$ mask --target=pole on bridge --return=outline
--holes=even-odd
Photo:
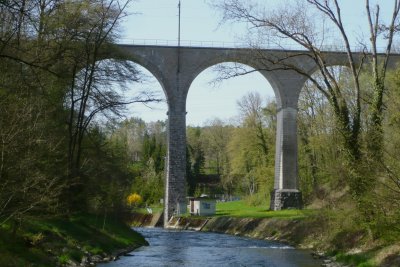
[[[177,73],[181,72],[180,71],[180,49],[181,33],[181,0],[179,0],[178,7],[178,50],[177,69]]]
[[[182,97],[184,90],[182,90],[180,81],[181,75],[180,43],[181,5],[181,1],[179,0],[178,9],[179,7],[178,30],[178,45],[175,50],[177,54],[176,62],[176,72],[175,77],[171,77],[171,80],[175,78],[175,88],[171,88],[171,94],[174,94],[174,100],[172,104],[168,100],[168,136],[167,167],[166,171],[164,211],[164,227],[169,227],[169,221],[173,215],[180,215],[186,213],[186,118],[185,103],[175,99],[177,98],[185,99]]]

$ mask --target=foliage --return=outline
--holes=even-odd
[[[0,12],[2,20],[0,27],[0,122],[0,225],[7,223],[13,226],[15,232],[27,218],[39,218],[43,216],[69,215],[79,211],[88,211],[102,215],[104,223],[110,214],[121,214],[125,212],[127,196],[138,171],[131,167],[139,160],[134,158],[137,149],[129,146],[131,138],[114,138],[112,125],[123,131],[123,125],[117,125],[124,113],[125,104],[136,102],[158,101],[150,91],[140,93],[128,99],[121,94],[127,87],[126,81],[140,81],[142,76],[130,61],[120,60],[127,57],[113,45],[118,33],[119,21],[126,15],[125,9],[131,0],[62,1],[51,0],[47,1],[1,1]],[[157,173],[163,170],[163,146],[159,144],[156,160]],[[110,124],[105,126],[107,119]]]
[[[69,256],[70,255],[65,254],[61,254],[58,258],[58,263],[62,265],[66,265],[70,259]]]
[[[313,96],[323,95],[323,108],[327,114],[310,114],[315,118],[304,117],[311,120],[329,117],[330,125],[335,127],[324,138],[329,135],[334,137],[337,153],[341,153],[341,159],[334,164],[342,171],[338,176],[343,185],[347,186],[355,201],[362,207],[368,206],[371,191],[375,188],[381,167],[377,163],[382,157],[384,149],[384,134],[385,102],[384,95],[388,93],[387,78],[390,58],[393,57],[394,41],[398,33],[398,23],[400,4],[398,0],[394,1],[390,15],[383,18],[379,5],[370,9],[370,1],[365,1],[365,12],[368,18],[365,22],[370,34],[365,40],[360,39],[360,44],[368,53],[358,53],[353,49],[343,17],[342,4],[338,0],[328,1],[311,0],[301,1],[294,1],[287,5],[277,5],[269,12],[264,12],[262,4],[255,1],[223,0],[214,4],[223,14],[222,22],[244,22],[250,25],[246,36],[257,54],[267,44],[273,43],[280,47],[288,43],[294,45],[307,52],[294,53],[283,60],[276,61],[273,57],[261,55],[259,62],[263,71],[278,69],[290,69],[307,80],[306,86],[311,88]],[[310,191],[316,191],[315,184],[318,178],[318,165],[318,153],[313,147],[312,140],[314,136],[306,124],[302,130],[303,149],[309,163],[307,171],[312,184],[303,182],[307,198]],[[346,55],[346,67],[332,66],[325,56],[324,50],[336,49],[331,44],[340,45]],[[291,60],[304,55],[316,68],[311,72]],[[312,105],[313,98],[304,108],[307,114],[317,110]],[[380,41],[385,44],[384,53],[378,54],[377,45]],[[240,71],[234,70],[235,75],[246,74]],[[326,35],[327,31],[327,26],[333,35]],[[322,26],[320,20],[324,21]]]
[[[187,131],[187,147],[186,151],[187,157],[186,156],[187,162],[187,170],[188,196],[195,196],[196,188],[200,175],[204,174],[205,162],[205,156],[203,140],[203,130],[199,127],[193,128],[188,126]]]
[[[188,163],[187,174],[190,194],[198,195],[202,193],[212,194],[222,194],[228,199],[235,195],[252,196],[254,205],[265,201],[272,188],[274,164],[273,160],[275,148],[274,140],[275,128],[275,109],[273,101],[265,101],[258,93],[250,92],[237,102],[240,110],[239,125],[235,126],[227,124],[219,120],[210,121],[207,126],[194,128],[190,127],[187,130],[187,146]]]
[[[0,264],[3,266],[22,266],[34,264],[41,266],[54,266],[60,263],[65,263],[70,260],[80,262],[85,250],[94,254],[110,253],[128,246],[136,247],[147,244],[145,240],[137,233],[132,230],[118,219],[114,218],[108,220],[104,229],[102,219],[95,215],[83,214],[68,218],[66,217],[43,219],[33,219],[23,224],[15,235],[4,224],[0,231],[2,237],[0,240]],[[39,234],[43,236],[40,241],[32,243],[33,238],[37,237]],[[83,249],[77,249],[78,246]]]
[[[142,197],[139,194],[135,193],[131,193],[133,194],[128,195],[127,200],[127,202],[129,206],[133,206],[135,207],[141,204],[143,200],[142,201]]]
[[[150,162],[148,166],[142,172],[141,176],[136,177],[131,187],[131,191],[135,191],[137,190],[139,194],[143,197],[145,204],[154,204],[159,203],[160,199],[162,198],[164,193],[163,190],[164,186],[163,185],[162,173],[158,174],[154,171],[154,165]]]
[[[371,267],[376,266],[372,261],[371,263],[370,256],[368,255],[357,255],[359,254],[353,255],[345,254],[339,253],[339,254],[334,257],[337,259],[337,260],[346,264],[350,264],[359,267]]]

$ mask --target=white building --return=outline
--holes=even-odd
[[[216,201],[217,200],[206,197],[188,197],[189,201],[189,205],[188,206],[190,214],[193,215],[205,216],[214,215],[216,211]]]

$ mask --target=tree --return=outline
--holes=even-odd
[[[143,142],[145,135],[147,131],[147,125],[142,119],[138,118],[130,118],[122,121],[116,120],[112,120],[107,123],[107,133],[112,141],[124,144],[128,158],[134,163],[140,162],[142,155],[142,150]]]
[[[273,178],[273,160],[272,160],[274,148],[274,119],[269,116],[268,112],[269,108],[273,108],[271,102],[266,104],[258,93],[250,92],[237,102],[240,113],[241,125],[233,130],[228,145],[228,153],[231,170],[230,170],[231,176],[238,180],[234,183],[239,186],[245,194],[250,196],[250,200],[252,204],[260,204],[266,202],[266,195],[271,189]]]
[[[373,81],[373,95],[371,105],[371,115],[369,123],[369,132],[367,136],[371,137],[367,141],[370,154],[375,160],[382,158],[383,138],[383,131],[382,124],[384,116],[384,101],[383,97],[387,90],[385,84],[389,61],[393,47],[394,36],[400,29],[399,15],[400,9],[400,2],[397,0],[393,1],[393,9],[392,16],[389,23],[385,24],[381,22],[380,11],[380,6],[376,5],[374,10],[370,8],[370,0],[365,1],[370,33],[372,67]],[[384,55],[385,56],[381,57],[378,54],[378,45],[380,36],[387,40]]]
[[[400,215],[398,212],[400,205],[400,158],[398,152],[400,148],[400,113],[398,108],[400,104],[400,71],[398,67],[395,71],[389,74],[389,81],[390,93],[387,97],[386,103],[387,115],[383,121],[383,127],[385,135],[385,148],[383,156],[378,162],[383,171],[378,186],[379,188],[376,193],[375,198],[379,199],[380,203],[385,203],[380,208],[385,215],[383,217],[396,221]]]
[[[3,192],[0,197],[1,220],[5,219],[22,218],[23,214],[32,215],[47,214],[51,212],[66,213],[80,208],[97,212],[90,203],[97,202],[107,212],[118,210],[132,182],[127,179],[130,174],[128,154],[123,145],[108,138],[101,124],[108,119],[119,119],[124,115],[124,108],[127,103],[157,100],[150,92],[145,92],[130,99],[122,98],[120,93],[127,89],[126,80],[138,81],[142,76],[131,63],[123,60],[124,56],[113,44],[117,36],[118,23],[125,14],[125,7],[132,1],[106,0],[42,0],[38,1],[25,0],[21,1],[0,1],[0,88],[1,102],[0,135],[1,141],[0,156],[0,187]]]
[[[254,128],[256,132],[256,137],[258,141],[258,144],[264,155],[266,161],[269,153],[269,147],[268,147],[266,134],[264,128],[265,128],[263,120],[263,102],[259,93],[255,92],[251,92],[246,95],[239,101],[237,103],[241,114],[244,127]]]
[[[82,190],[84,171],[82,164],[85,160],[83,156],[84,146],[84,140],[90,127],[99,115],[105,118],[122,117],[124,108],[128,103],[157,101],[150,92],[140,94],[128,100],[121,95],[120,90],[126,90],[127,81],[136,81],[140,80],[140,74],[130,62],[118,59],[106,59],[117,54],[112,46],[116,35],[118,23],[125,14],[125,9],[130,1],[98,0],[96,1],[70,1],[60,2],[51,19],[57,18],[57,26],[56,37],[60,36],[58,42],[62,43],[64,49],[59,52],[64,61],[59,63],[58,70],[63,72],[62,77],[67,90],[65,96],[64,103],[70,113],[66,120],[68,129],[68,169],[71,186],[66,195],[72,200],[76,199],[75,195]],[[72,203],[71,207],[78,207],[78,203]]]
[[[62,191],[66,186],[62,179],[62,172],[55,171],[63,165],[58,161],[51,161],[52,158],[63,159],[60,149],[60,144],[53,132],[48,131],[49,123],[44,120],[45,112],[42,108],[43,103],[39,102],[37,96],[24,96],[18,93],[3,95],[0,89],[0,129],[0,224],[10,221],[22,221],[27,217],[39,214],[52,214],[58,211],[58,200]]]
[[[379,25],[379,5],[375,14],[375,20],[371,20],[372,14],[369,8],[369,0],[366,1],[366,10],[369,17],[369,24],[371,28],[372,54],[363,54],[359,59],[352,49],[347,32],[343,23],[340,6],[337,0],[328,1],[310,0],[291,2],[290,8],[286,5],[276,9],[268,13],[263,11],[262,7],[252,2],[246,2],[238,0],[227,0],[218,2],[217,7],[223,11],[223,20],[245,22],[249,24],[251,29],[255,29],[252,33],[258,34],[259,39],[281,45],[283,40],[288,40],[309,52],[306,56],[315,63],[323,77],[321,80],[317,80],[304,70],[292,65],[285,66],[305,76],[324,94],[333,108],[339,128],[342,133],[344,145],[352,162],[358,160],[361,155],[360,133],[361,129],[361,98],[360,75],[365,57],[370,57],[373,62],[374,75],[376,83],[384,79],[392,46],[393,36],[397,29],[397,22],[399,6],[398,1],[394,2],[392,21],[387,25]],[[340,38],[348,59],[348,64],[352,78],[352,87],[354,91],[354,99],[348,100],[343,96],[343,91],[334,75],[334,70],[328,67],[323,51],[327,41],[324,33],[327,29],[325,25],[335,30]],[[380,34],[387,34],[387,46],[386,53],[379,65],[381,59],[376,52],[376,43]],[[371,105],[376,114],[381,114],[382,87],[375,86],[374,91],[376,96]],[[314,11],[318,11],[321,16],[316,18],[328,21],[321,28],[315,20]],[[275,59],[262,57],[271,64]],[[355,103],[355,108],[351,110],[349,102]],[[373,124],[379,127],[379,121]],[[305,53],[299,53],[300,57]]]
[[[346,161],[340,156],[343,149],[340,145],[340,135],[335,126],[335,118],[331,107],[326,99],[312,83],[306,83],[300,95],[298,106],[298,124],[299,146],[299,165],[300,187],[305,202],[311,202],[316,197],[323,200],[327,193],[322,189],[328,185],[332,189],[345,187],[347,183],[346,175],[343,175],[344,172],[343,167]]]
[[[205,157],[206,163],[205,168],[207,168],[213,173],[220,175],[224,173],[224,169],[226,165],[227,161],[226,152],[226,146],[229,139],[230,131],[231,126],[227,125],[222,121],[218,119],[209,122],[203,131],[204,141],[204,147]]]
[[[61,205],[59,201],[60,196],[67,184],[63,181],[64,169],[62,148],[65,143],[60,138],[62,130],[56,128],[62,124],[53,120],[55,116],[60,110],[58,105],[49,103],[54,100],[50,94],[44,96],[42,92],[43,88],[38,80],[39,76],[33,69],[13,60],[3,59],[0,64],[0,187],[0,224],[11,221],[19,223],[30,216],[53,214],[60,211]]]
[[[193,196],[195,192],[200,175],[204,173],[205,157],[202,138],[202,129],[199,127],[188,127],[187,130],[187,175],[188,191],[188,195]]]
[[[304,76],[325,97],[331,107],[336,119],[335,123],[340,133],[344,149],[343,153],[346,158],[353,190],[356,197],[360,197],[366,190],[370,190],[374,183],[372,179],[364,179],[365,175],[364,168],[370,168],[370,175],[378,169],[369,164],[360,164],[366,156],[377,160],[382,150],[382,133],[381,124],[383,113],[383,95],[385,91],[385,77],[391,55],[393,39],[398,29],[399,0],[394,1],[392,17],[387,25],[379,18],[379,4],[373,12],[369,7],[369,0],[365,2],[366,12],[368,16],[368,25],[370,29],[371,53],[367,53],[368,47],[367,43],[362,43],[362,53],[356,54],[352,46],[342,18],[342,11],[338,0],[323,1],[315,0],[294,1],[268,11],[253,2],[236,0],[220,0],[216,5],[223,13],[223,21],[246,22],[249,26],[249,37],[261,62],[266,62],[264,71],[272,71],[275,67],[269,67],[272,63],[278,69],[290,69]],[[306,51],[288,55],[288,59],[298,56],[313,61],[321,76],[317,77],[296,65],[267,56],[259,51],[263,44],[258,45],[255,39],[265,43],[273,43],[282,47],[287,40]],[[323,50],[335,49],[337,45],[341,46],[347,57],[347,65],[349,69],[350,78],[345,87],[341,82],[335,67],[330,67]],[[366,122],[369,130],[367,145],[368,151],[364,154],[363,147],[363,117],[371,118]],[[363,88],[361,79],[364,73],[372,73],[372,88]],[[381,56],[377,54],[377,43],[383,39],[386,43],[385,55]],[[335,41],[326,37],[327,28],[339,38]],[[372,92],[372,101],[365,101],[367,92]],[[324,21],[321,25],[317,20]],[[370,111],[368,115],[362,113]],[[367,61],[372,62],[369,66]]]

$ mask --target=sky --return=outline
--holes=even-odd
[[[254,73],[225,81],[217,86],[213,86],[209,83],[218,75],[210,68],[201,73],[195,80],[189,90],[187,101],[187,125],[201,126],[217,117],[228,122],[238,114],[237,103],[246,93],[257,91],[265,98],[274,99],[274,92],[266,79],[258,73]],[[178,36],[178,0],[137,0],[132,2],[128,10],[131,14],[123,20],[120,43],[152,44],[176,43]],[[234,46],[240,43],[246,32],[246,24],[221,24],[221,12],[212,8],[209,4],[212,0],[181,0],[181,44],[199,46],[209,45],[214,46]],[[368,34],[366,26],[366,14],[364,10],[364,0],[341,0],[344,23],[353,43],[359,38],[365,38]],[[129,116],[137,116],[147,121],[166,120],[167,104],[162,102],[161,104],[153,105],[149,108],[139,104],[129,107]],[[378,2],[381,6],[382,15],[388,17],[392,2],[388,0],[371,1],[371,5]],[[281,5],[288,2],[288,0],[260,0],[267,8],[276,5]],[[154,90],[164,97],[161,87],[155,79],[151,82],[144,85]],[[150,77],[152,75],[142,68]],[[136,85],[134,90],[140,89]]]

